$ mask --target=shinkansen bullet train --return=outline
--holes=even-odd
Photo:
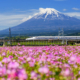
[[[80,40],[80,36],[34,36],[36,37],[32,37],[25,39],[28,40],[50,40],[48,39],[57,40]]]

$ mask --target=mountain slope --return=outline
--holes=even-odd
[[[29,34],[27,35],[33,34],[31,35],[40,34],[44,34],[45,35],[47,33],[53,33],[58,32],[58,29],[61,28],[62,29],[63,27],[64,31],[68,31],[66,32],[68,33],[73,30],[74,31],[75,30],[77,30],[75,31],[80,30],[80,20],[73,17],[70,17],[63,14],[56,10],[51,8],[47,8],[45,11],[45,9],[41,12],[37,14],[27,21],[26,21],[23,23],[17,26],[11,28],[12,35],[13,34]],[[9,33],[8,29],[7,29],[0,31],[0,34],[6,34],[4,33],[8,34]]]

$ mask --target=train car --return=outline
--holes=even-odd
[[[25,40],[50,40],[48,39],[57,40],[80,40],[80,36],[36,36],[28,38]]]

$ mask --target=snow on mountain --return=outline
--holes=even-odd
[[[39,13],[38,13],[32,18],[37,19],[42,19],[47,20],[45,19],[52,20],[58,19],[62,20],[66,18],[67,19],[71,18],[68,16],[66,16],[60,12],[53,8],[49,8],[43,9],[45,8],[40,8],[39,11]]]
[[[56,14],[58,18],[58,13],[60,12],[53,8],[45,8],[47,9],[42,8],[38,9],[40,10],[40,14],[45,14],[46,13],[45,19],[48,15],[55,13],[53,14]]]

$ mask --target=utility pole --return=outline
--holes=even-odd
[[[64,32],[62,27],[62,36],[64,36]]]
[[[62,27],[61,31],[59,27],[58,36],[64,36],[64,31]]]
[[[58,40],[60,35],[61,37],[62,35],[62,44],[64,44],[64,31],[62,27],[61,31],[59,27],[58,36]]]
[[[60,32],[60,27],[58,30],[58,38],[59,40]]]
[[[60,27],[58,31],[58,36],[60,36]]]
[[[64,32],[62,27],[62,44],[64,44]]]
[[[10,47],[12,45],[11,42],[11,29],[9,27],[9,35]]]

